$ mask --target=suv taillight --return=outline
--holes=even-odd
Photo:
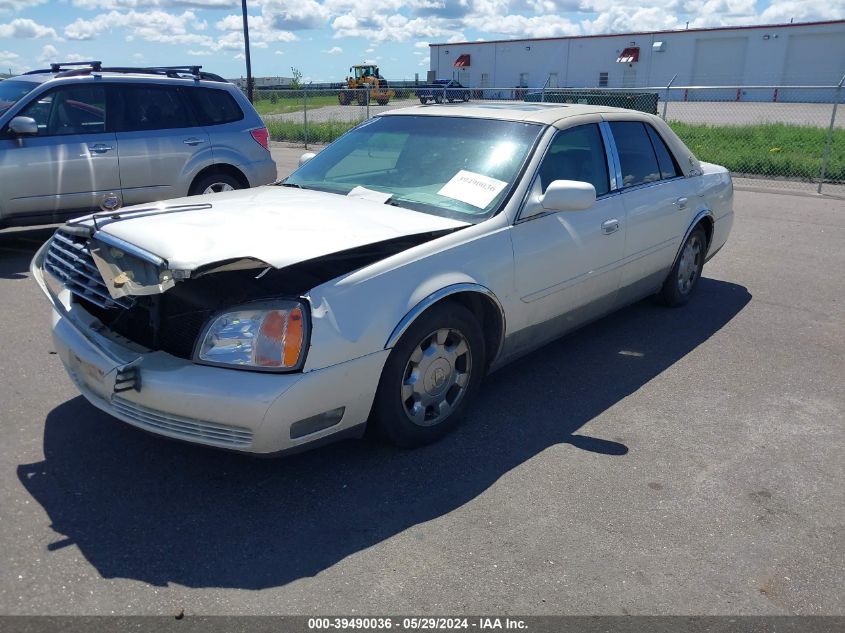
[[[269,133],[266,127],[264,128],[259,128],[250,130],[250,134],[254,140],[267,150],[269,151]]]

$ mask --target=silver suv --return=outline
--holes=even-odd
[[[213,74],[200,71],[200,66],[143,68],[106,68],[99,61],[51,65],[50,70],[37,70],[0,82],[0,226],[52,223],[96,209],[108,209],[165,199],[263,185],[276,180],[276,166],[269,153],[268,132],[258,114],[236,86]]]

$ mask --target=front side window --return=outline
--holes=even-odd
[[[54,136],[82,134],[102,133],[106,131],[106,94],[103,86],[84,85],[62,87],[46,93],[30,104],[21,112],[19,116],[31,117],[36,121],[39,136]]]
[[[592,183],[598,196],[609,193],[609,182],[607,162],[603,141],[597,123],[571,128],[560,133],[553,140],[539,169],[542,190],[544,193],[553,180],[572,180]]]
[[[139,85],[134,86],[120,85],[119,92],[123,105],[123,120],[120,130],[126,132],[168,129],[192,127],[192,119],[181,96],[178,88],[169,86]]]
[[[629,187],[660,180],[661,172],[653,146],[646,129],[643,123],[634,121],[624,122],[609,122],[618,152],[622,174],[622,187]]]
[[[4,80],[0,82],[0,116],[40,84],[29,81]]]
[[[527,157],[543,128],[538,124],[488,119],[400,115],[376,117],[347,133],[300,168],[281,184],[344,194],[359,195],[361,188],[383,194],[387,204],[471,222],[478,222],[494,214],[501,206],[515,182]]]

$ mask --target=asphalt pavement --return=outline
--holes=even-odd
[[[457,432],[429,447],[407,452],[368,441],[348,441],[287,459],[263,460],[172,442],[140,432],[98,411],[77,394],[51,347],[49,306],[28,273],[29,260],[50,229],[0,231],[0,298],[4,317],[0,335],[0,431],[0,614],[362,614],[366,613],[473,614],[845,614],[845,359],[845,202],[838,200],[737,191],[735,229],[726,247],[707,266],[696,297],[684,309],[664,309],[644,300],[490,375],[470,416]]]

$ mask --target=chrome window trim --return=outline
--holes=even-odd
[[[608,163],[609,174],[613,174],[610,180],[611,187],[611,191],[618,191],[623,188],[622,183],[621,165],[616,146],[609,122],[603,119],[599,124],[600,130],[605,147],[606,156]]]

